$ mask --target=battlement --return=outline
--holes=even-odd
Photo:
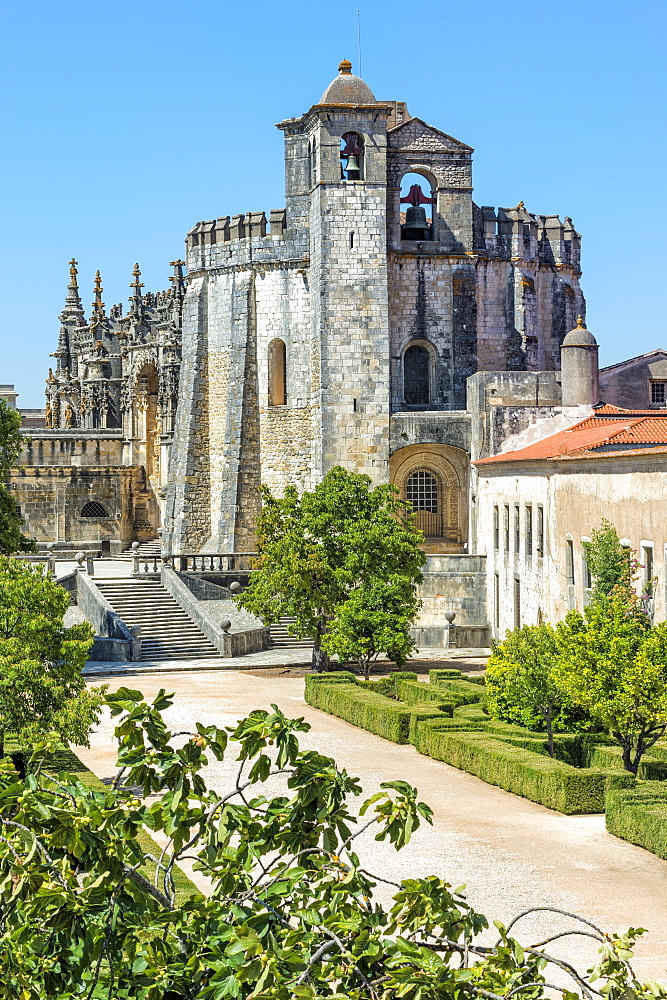
[[[246,239],[264,238],[267,234],[267,220],[265,212],[249,212],[251,213],[220,217],[215,220],[207,220],[199,222],[187,233],[186,244],[188,252],[197,247],[206,246]],[[268,222],[269,236],[282,238],[286,227],[286,209],[271,210]]]
[[[539,215],[528,212],[522,202],[514,208],[495,208],[488,206],[473,206],[474,218],[474,249],[476,253],[503,259],[522,259],[557,265],[570,266],[579,271],[580,261],[581,236],[575,229],[570,216],[561,221],[558,215]]]

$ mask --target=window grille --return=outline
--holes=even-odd
[[[437,537],[442,536],[442,522],[440,498],[440,485],[438,480],[432,472],[426,469],[418,469],[411,473],[406,483],[405,490],[406,500],[410,502],[417,515],[416,525],[426,536]]]
[[[428,404],[430,400],[429,387],[429,354],[425,348],[414,344],[406,350],[404,357],[404,390],[405,402],[412,405],[417,404]]]
[[[509,553],[510,545],[510,509],[508,505],[505,505],[503,510],[504,532],[504,550]]]
[[[514,551],[518,556],[520,548],[520,509],[519,505],[515,505],[514,510]]]
[[[497,550],[499,549],[499,537],[500,533],[499,528],[499,510],[497,504],[493,509],[493,529],[494,549]]]
[[[667,382],[663,381],[651,381],[650,386],[651,404],[654,405],[665,406],[667,402]]]
[[[88,501],[83,507],[80,513],[80,516],[86,518],[106,518],[109,516],[107,511],[103,505],[96,501]]]

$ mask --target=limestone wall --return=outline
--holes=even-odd
[[[519,584],[521,624],[535,624],[540,619],[559,621],[571,607],[584,608],[586,597],[583,541],[589,539],[604,517],[613,523],[621,539],[627,540],[642,564],[648,565],[646,549],[652,549],[653,575],[658,578],[653,592],[655,621],[667,619],[667,531],[663,514],[667,497],[667,473],[662,456],[632,457],[616,453],[593,458],[544,463],[517,464],[480,471],[477,498],[479,551],[486,553],[488,568],[488,603],[495,636],[501,636],[515,624],[516,580]],[[527,546],[526,506],[532,506],[532,546]],[[539,552],[538,507],[542,507],[544,520],[544,545]],[[494,506],[499,508],[500,520],[498,546],[494,540]],[[509,508],[509,546],[506,542],[505,508]],[[647,569],[642,571],[638,589],[645,589]],[[515,530],[517,511],[519,524],[518,543]]]
[[[112,553],[123,550],[136,538],[143,540],[155,537],[157,526],[157,503],[146,483],[143,468],[116,466],[85,467],[63,465],[54,467],[32,466],[13,471],[10,477],[10,486],[25,522],[24,532],[38,543],[52,541],[63,547],[101,548],[106,541]],[[103,517],[84,517],[81,512],[88,501],[96,501],[102,505],[108,515]]]
[[[43,466],[97,467],[104,465],[122,465],[122,436],[119,431],[64,429],[44,429],[29,431],[20,460],[21,464]]]

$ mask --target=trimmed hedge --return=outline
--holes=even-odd
[[[655,781],[645,782],[641,781],[631,788],[610,787],[606,800],[606,826],[608,831],[618,837],[644,848],[662,858],[667,860],[667,783]]]
[[[391,699],[371,689],[351,675],[352,680],[326,683],[327,674],[306,676],[305,693],[306,702],[350,723],[398,744],[406,744],[413,741],[416,723],[433,717],[442,719],[443,713],[453,714],[453,705],[421,707],[408,705]]]
[[[622,771],[622,764],[613,746],[602,746],[603,736],[560,734],[555,739],[555,758],[549,758],[545,734],[531,732],[519,726],[491,719],[482,707],[483,690],[449,671],[431,670],[431,684],[420,683],[414,673],[398,672],[378,682],[363,682],[347,671],[306,676],[305,697],[309,704],[398,744],[412,743],[419,752],[465,771],[515,794],[567,814],[604,811],[606,791],[610,778],[624,786],[633,785],[635,779]]]
[[[624,778],[617,771],[592,768],[579,768],[534,750],[533,746],[544,742],[538,739],[526,739],[523,747],[519,740],[507,741],[488,731],[454,730],[424,722],[417,726],[415,746],[418,751],[476,776],[489,783],[548,807],[567,814],[604,812],[607,779],[613,777]],[[627,784],[635,783],[632,775],[627,775]]]

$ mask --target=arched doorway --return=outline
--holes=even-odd
[[[435,444],[409,445],[397,451],[390,457],[390,470],[391,480],[399,489],[401,498],[409,502],[415,514],[415,526],[424,533],[424,548],[429,553],[461,553],[466,550],[467,536],[467,485],[469,465],[469,456],[460,449],[451,446]]]

